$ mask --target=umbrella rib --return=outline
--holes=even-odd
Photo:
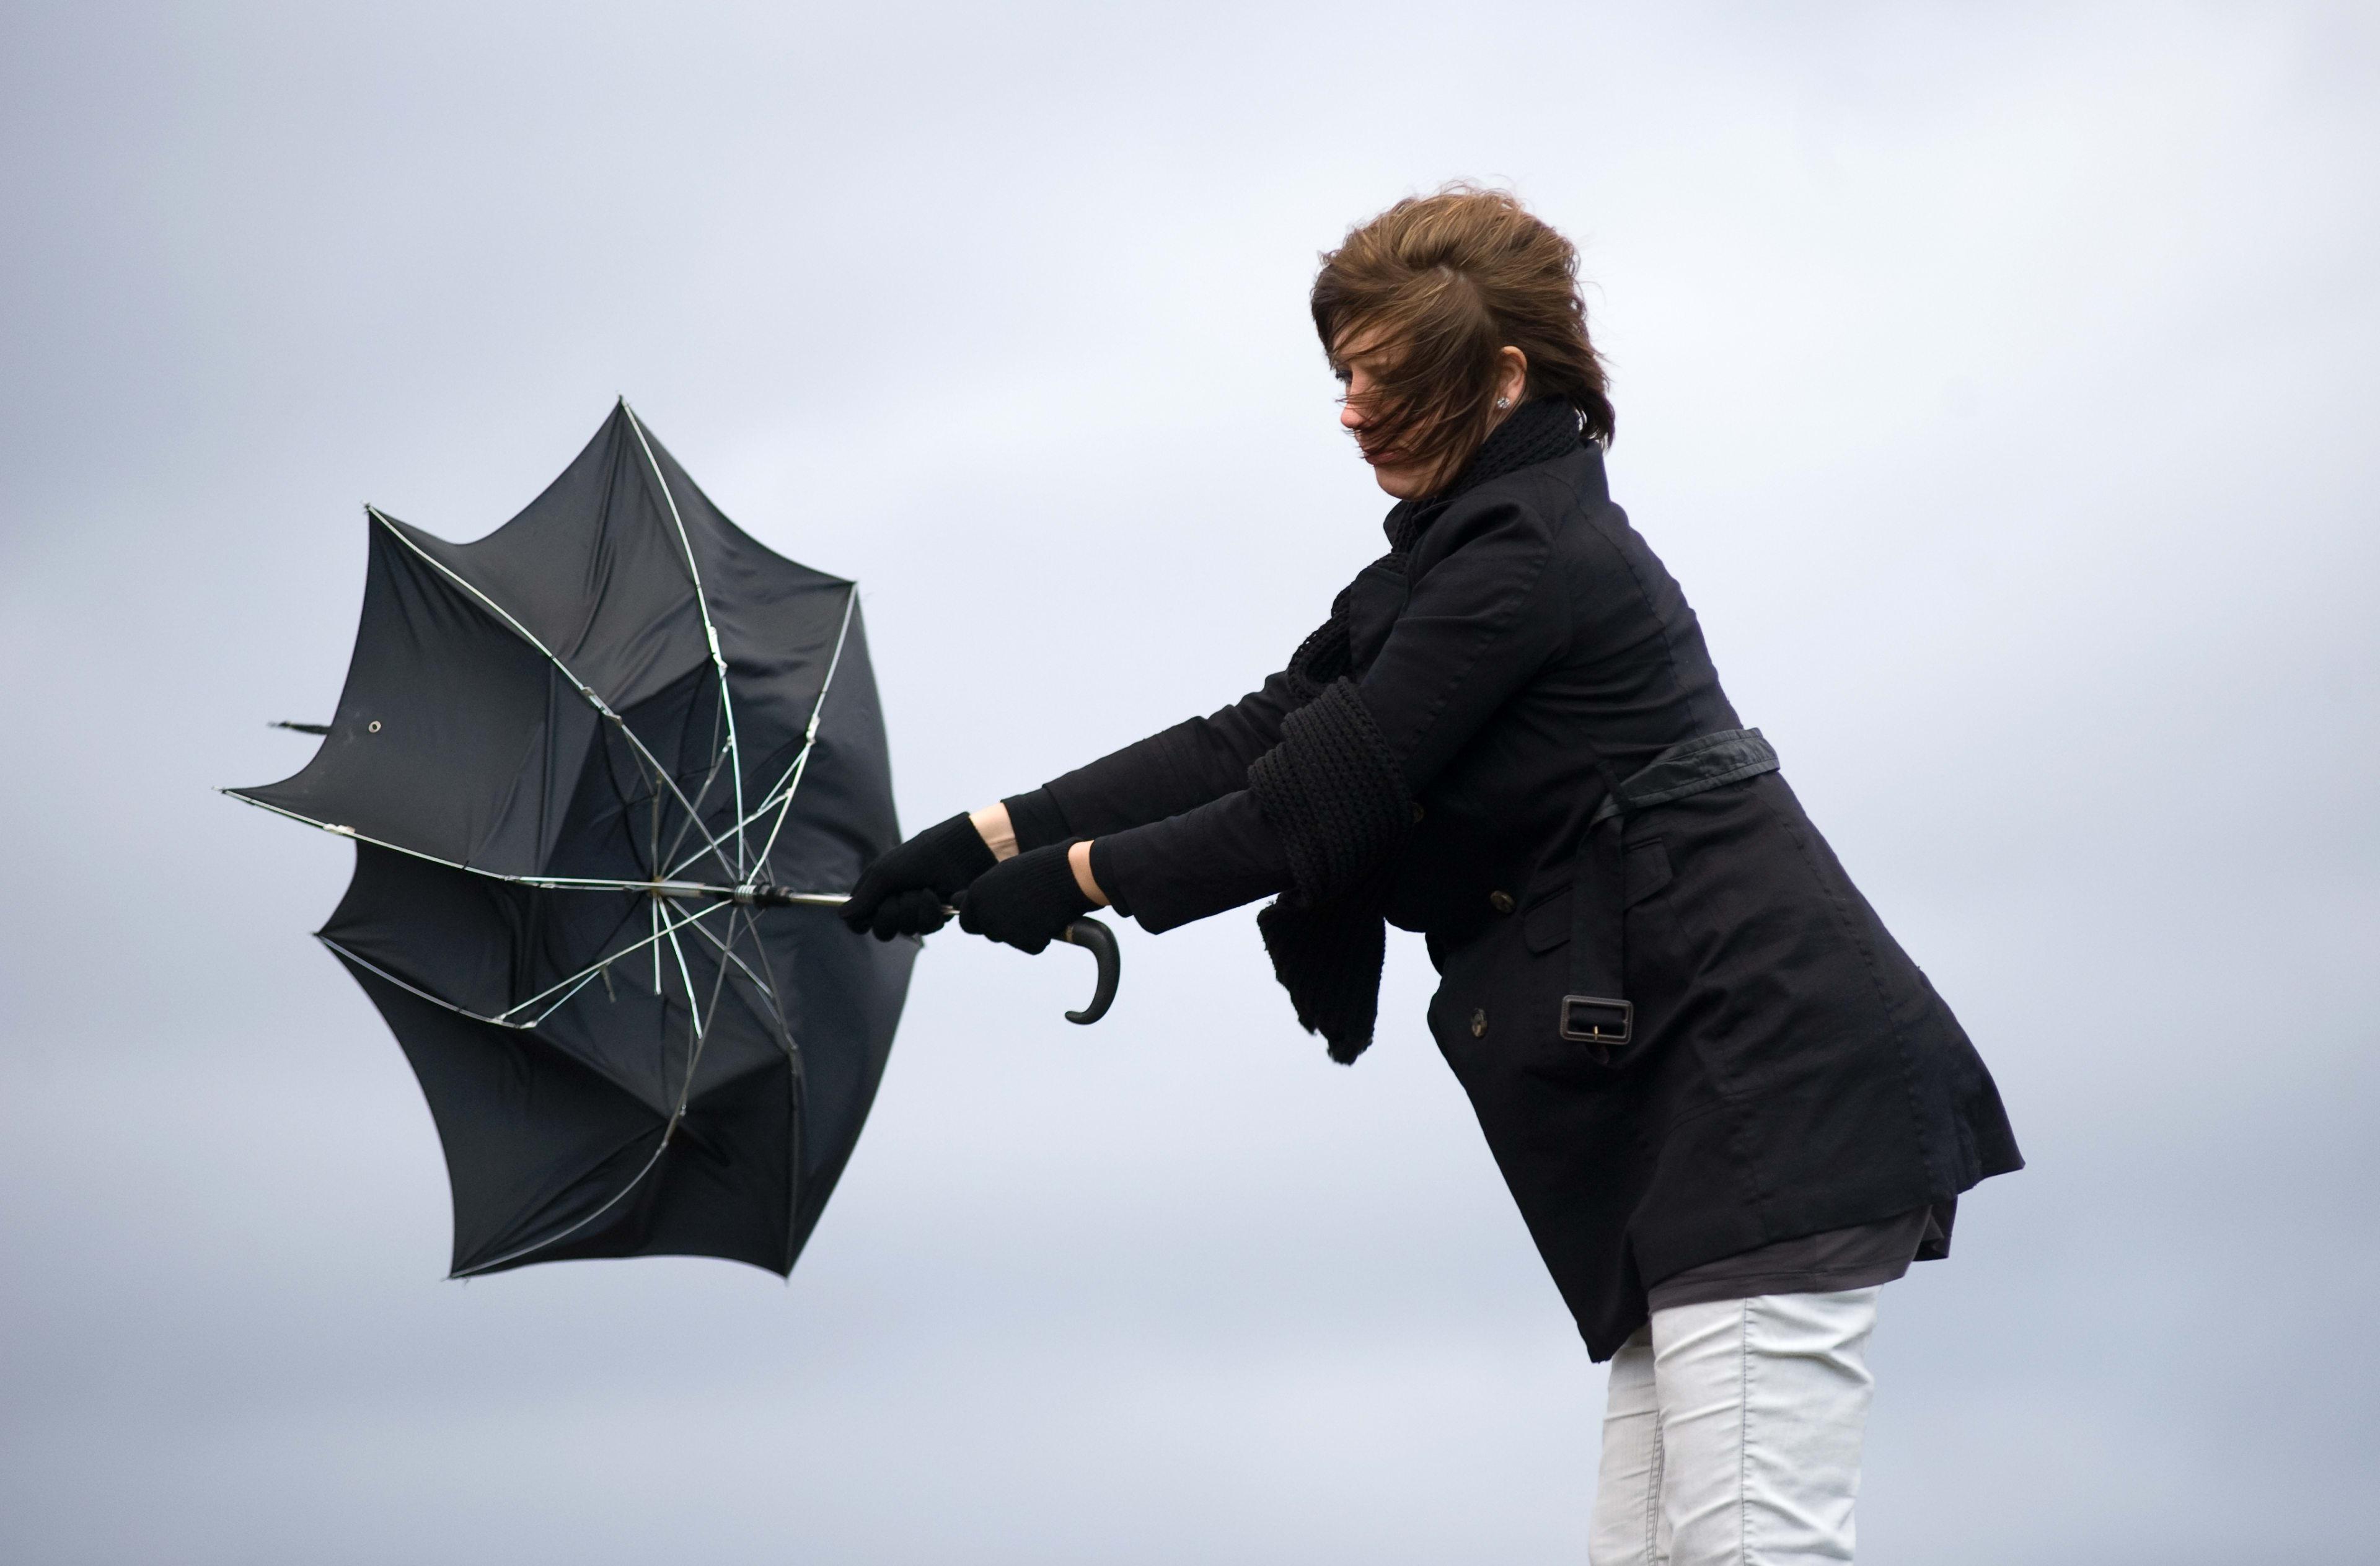
[[[716,782],[725,754],[722,750],[715,756],[694,801],[698,807],[707,799],[709,790]],[[674,856],[682,846],[689,831],[699,826],[697,817],[689,816],[679,829],[670,847],[667,856]],[[701,851],[698,851],[680,863],[678,868],[682,868],[701,857]],[[656,852],[652,860],[657,866],[664,856]]]
[[[758,861],[764,868],[788,816],[795,793],[806,772],[807,763],[814,747],[822,715],[823,706],[843,656],[856,603],[857,585],[853,583],[847,594],[845,606],[834,649],[805,731],[803,745],[784,783],[783,800]]]
[[[655,933],[641,941],[634,941],[609,954],[577,974],[570,976],[506,1011],[508,1016],[533,1004],[565,986],[571,986],[570,991],[539,1014],[531,1026],[540,1026],[582,988],[599,975],[603,977],[608,994],[612,989],[609,971],[612,966],[651,942],[658,941],[659,899],[652,899],[646,904],[653,916]],[[619,937],[633,917],[631,913],[623,915],[604,939],[603,945]],[[698,918],[705,917],[713,910],[705,907],[693,917]]]
[[[666,854],[660,851],[658,844],[659,810],[654,812],[656,828],[651,847],[650,862],[657,868],[666,859],[675,856],[683,845],[688,832],[698,826],[698,817],[688,814],[679,827]],[[717,778],[719,768],[718,759],[714,759],[693,799],[694,807],[698,809]],[[704,851],[698,849],[680,864],[688,866],[701,857]]]
[[[495,1269],[536,1251],[557,1244],[601,1217],[630,1194],[653,1169],[669,1144],[669,1132],[665,1128],[661,1141],[644,1164],[626,1184],[601,1205],[567,1227],[550,1236],[533,1242],[473,1268],[450,1272],[449,1278],[466,1278]]]
[[[693,982],[674,930],[681,926],[673,926],[662,932],[673,948],[682,981],[686,985],[689,1018],[695,1046],[690,1054],[685,1084],[679,1099],[656,1147],[634,1177],[603,1204],[563,1230],[473,1268],[454,1271],[452,1277],[466,1277],[486,1271],[556,1244],[594,1221],[627,1196],[657,1165],[671,1142],[689,1099],[705,1038],[705,1027],[697,1003]],[[461,1011],[399,980],[383,974],[386,978],[450,1009]],[[376,974],[382,971],[366,963]],[[723,984],[723,966],[718,982]],[[714,1013],[718,994],[713,995]]]
[[[650,868],[657,868],[661,862],[659,841],[663,815],[662,796],[659,788],[650,788],[646,796],[649,847],[645,864]],[[640,784],[644,780],[643,763],[632,753],[631,759],[637,764]],[[616,791],[616,774],[613,779]],[[624,808],[629,803],[624,799]]]
[[[540,992],[508,1008],[496,1019],[508,1018],[567,987],[571,993],[564,995],[528,1026],[537,1026],[605,968],[648,945],[662,939],[662,932],[656,929],[655,933],[610,954],[577,973],[563,978]],[[701,907],[677,920],[670,928],[680,929],[698,925],[701,920],[723,908],[734,909],[735,904],[719,903]]]
[[[594,965],[576,977],[576,982],[550,1006],[531,1019],[525,1026],[531,1028],[540,1026],[610,965],[608,962]],[[533,1002],[523,1002],[521,1006],[511,1007],[503,1014],[507,1017]]]
[[[718,947],[724,957],[741,969],[768,1002],[771,1016],[777,1026],[784,1048],[798,1074],[801,1068],[800,1050],[774,986],[761,974],[755,971],[729,943],[723,943],[705,927],[697,926],[697,932]],[[730,920],[730,941],[734,938],[735,920]],[[757,936],[757,920],[752,920],[753,925]]]
[[[669,1135],[676,1126],[676,1116],[671,1116],[671,1122],[662,1133],[661,1145],[654,1145],[651,1157],[645,1160],[645,1164],[601,1207],[562,1231],[540,1240],[533,1240],[518,1249],[511,1249],[492,1261],[482,1261],[477,1266],[469,1266],[446,1275],[452,1278],[468,1278],[475,1273],[484,1273],[496,1266],[504,1266],[509,1261],[517,1261],[535,1249],[544,1249],[549,1244],[555,1244],[570,1238],[597,1219],[618,1207],[623,1197],[643,1183],[652,1171],[652,1165],[662,1162],[662,1156],[669,1147]],[[482,1021],[501,1028],[513,1028],[516,1030],[528,1030],[530,1024],[504,1024],[492,1016],[482,1016],[477,1012],[468,1012],[449,1000],[442,1000],[418,985],[411,985],[374,962],[369,962],[325,935],[314,935],[314,939],[361,968],[367,968],[410,995],[417,995],[436,1007],[443,1007],[460,1016],[467,1016],[473,1021]],[[693,1079],[693,1071],[687,1071],[687,1084]],[[686,1105],[682,1099],[678,1105],[682,1114]]]
[[[526,626],[475,585],[416,544],[385,514],[368,504],[367,513],[413,552],[477,600],[547,659],[601,716],[611,721],[658,776],[692,817],[697,814],[675,782],[621,716]],[[707,837],[709,845],[738,882],[745,879],[741,864],[731,864],[719,840]],[[740,778],[737,806],[740,813]]]
[[[346,959],[416,996],[464,1017],[489,1025],[522,1031],[528,1030],[534,1025],[507,1021],[476,1013],[422,989],[362,957],[332,938],[318,932],[314,938]]]
[[[545,890],[569,890],[650,892],[656,884],[653,880],[511,875],[465,864],[364,834],[348,826],[322,821],[236,791],[227,787],[219,792],[250,805],[347,839],[494,880]],[[838,905],[847,898],[842,893],[809,892],[790,895],[806,904]],[[736,887],[715,887],[700,883],[683,883],[683,891],[734,896]]]
[[[746,825],[756,823],[770,812],[789,805],[793,788],[798,785],[812,747],[807,738],[795,759],[765,795],[761,802],[746,819]],[[672,868],[671,876],[681,873],[702,856],[702,850],[697,850]],[[772,830],[768,844],[754,861],[756,868],[765,864],[768,853],[772,850],[777,833]],[[783,819],[781,811],[779,828]]]
[[[736,953],[731,951],[724,953],[743,971],[767,1002],[795,1077],[800,1080],[805,1069],[801,1050],[775,985],[763,972],[757,972]],[[753,934],[758,955],[763,971],[767,967],[766,947],[759,941],[757,917],[747,915],[747,922]],[[706,938],[710,939],[708,929],[701,929]]]
[[[678,941],[674,929],[665,930],[682,981],[686,986],[690,1026],[693,1040],[680,1097],[671,1118],[669,1128],[664,1134],[664,1143],[683,1118],[691,1097],[691,1090],[707,1039],[707,1026],[701,1012],[682,944]],[[718,982],[723,984],[724,971],[722,966]],[[714,1014],[717,998],[715,986],[713,1000]]]
[[[718,744],[719,719],[715,715],[712,759],[687,814],[675,834],[665,856],[660,849],[658,842],[662,813],[657,809],[652,814],[650,863],[657,868],[665,860],[677,856],[689,832],[700,829],[699,808],[707,800],[710,790],[716,781],[728,754]],[[682,869],[702,857],[702,849],[677,862],[676,869]],[[717,840],[706,836],[705,843],[715,846]],[[744,879],[740,869],[737,876],[739,881]]]
[[[779,797],[773,786],[760,806],[740,822],[738,827],[747,826],[755,822],[777,802]],[[673,866],[670,874],[674,876],[692,865],[702,856],[703,850],[698,849]],[[802,759],[807,756],[808,748],[807,743],[793,767],[788,769],[788,776],[793,775],[797,770]],[[766,850],[752,862],[757,867],[765,862]],[[678,844],[673,844],[672,854],[677,851]]]
[[[764,868],[788,815],[794,795],[806,772],[807,762],[814,748],[824,703],[843,656],[856,601],[856,583],[851,587],[832,654],[804,734],[802,747],[792,763],[747,819],[747,824],[757,821],[773,808],[778,814],[768,839],[753,862],[756,872]],[[698,853],[673,867],[672,875],[677,874],[700,856]]]
[[[699,921],[722,908],[734,908],[733,904],[715,904],[675,921],[669,929],[641,941],[495,1015],[481,1014],[444,999],[374,964],[331,937],[318,933],[316,939],[344,957],[422,999],[471,1020],[519,1031],[533,1030],[570,998],[567,994],[528,1023],[511,1020],[515,1014],[567,985],[574,994],[595,977],[604,967],[678,929],[699,925]]]
[[[725,989],[725,981],[728,976],[727,965],[722,962],[716,967],[713,989],[704,1026],[704,1036],[706,1039],[715,1027],[718,1013]],[[694,1062],[689,1062],[686,1093],[690,1097],[693,1074]],[[732,938],[735,917],[731,910],[729,924]]]
[[[686,1088],[653,1151],[637,1173],[621,1189],[601,1206],[560,1232],[520,1247],[474,1268],[455,1270],[450,1277],[468,1277],[494,1269],[562,1241],[598,1219],[627,1196],[652,1171],[670,1144],[689,1096],[695,1065],[699,1057],[703,1028],[695,1008],[692,985],[681,949],[677,953],[679,969],[687,985],[690,1020],[695,1032],[696,1049],[688,1065]],[[674,931],[668,933],[673,947],[677,946]]]
[[[735,829],[738,880],[748,878],[749,870],[743,822],[745,813],[740,752],[726,666],[718,635],[708,608],[707,596],[677,504],[639,420],[624,398],[620,407],[626,415],[668,508],[688,569],[710,651],[718,676],[728,736],[726,747],[734,786],[737,824]]]
[[[737,936],[737,919],[731,917],[726,939],[722,941],[719,936],[704,929],[698,931],[725,957],[742,966],[765,994],[768,990],[765,983],[747,967],[744,965],[734,951],[734,943]]]
[[[728,938],[724,941],[705,927],[696,926],[697,932],[710,942],[725,959],[742,970],[782,1019],[782,1010],[773,988],[766,977],[753,969],[734,948],[736,934],[736,918],[730,917]],[[757,920],[751,920],[757,938]]]

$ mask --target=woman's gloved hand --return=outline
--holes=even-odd
[[[1058,843],[1018,855],[981,875],[958,899],[962,929],[1037,954],[1096,905],[1079,885],[1069,857],[1070,843]]]
[[[866,869],[839,915],[855,933],[872,932],[880,941],[890,941],[898,935],[922,935],[941,929],[949,917],[944,907],[979,876],[992,868],[998,860],[966,814],[963,813],[922,832],[878,858]]]

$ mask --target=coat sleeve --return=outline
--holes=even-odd
[[[1206,718],[1193,718],[1051,781],[1040,789],[1006,800],[1021,850],[1071,838],[1098,837],[1176,816],[1245,786],[1247,766],[1280,740],[1282,720],[1296,705],[1293,677],[1286,671],[1270,676],[1259,689]]]
[[[1407,605],[1357,686],[1413,794],[1420,795],[1505,701],[1529,683],[1567,643],[1571,618],[1551,561],[1551,527],[1526,508],[1504,501],[1439,523],[1460,528],[1451,549],[1414,583]],[[1238,786],[1175,816],[1097,838],[1092,873],[1118,908],[1153,930],[1166,929],[1292,887],[1289,859],[1278,834],[1245,790],[1244,767]],[[1278,719],[1269,732],[1278,744]]]
[[[1527,508],[1505,500],[1467,517],[1450,552],[1414,583],[1408,604],[1359,683],[1362,695],[1391,752],[1401,759],[1409,791],[1419,796],[1505,702],[1533,680],[1569,643],[1572,618],[1558,573],[1551,571],[1553,523]]]

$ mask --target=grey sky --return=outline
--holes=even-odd
[[[1688,589],[1735,701],[1996,1069],[2032,1166],[1963,1205],[1956,1256],[1887,1292],[1862,1555],[1928,1566],[2375,1559],[2362,1502],[2380,1445],[2373,1122],[2380,1111],[2379,743],[2380,25],[2371,6],[810,7],[471,5],[16,6],[0,61],[0,821],[16,885],[0,928],[0,1556],[18,1562],[1580,1560],[1601,1385],[1420,1022],[1428,966],[1415,941],[1392,949],[1380,1047],[1347,1072],[1294,1027],[1244,912],[1128,947],[1124,998],[1099,1028],[1068,1027],[1087,965],[932,941],[871,1127],[792,1283],[714,1261],[574,1264],[450,1285],[443,1168],[418,1089],[368,1002],[308,938],[345,885],[346,849],[209,792],[294,771],[308,743],[261,725],[330,710],[360,595],[364,503],[457,539],[495,527],[564,466],[623,392],[731,516],[790,556],[862,581],[905,823],[922,825],[1238,695],[1280,662],[1378,544],[1383,501],[1344,444],[1302,303],[1317,251],[1395,197],[1460,175],[1509,183],[1582,244],[1620,414],[1614,491]]]

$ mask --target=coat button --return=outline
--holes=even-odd
[[[1515,905],[1514,899],[1507,892],[1500,890],[1490,892],[1488,899],[1491,906],[1499,915],[1508,915],[1513,912]]]
[[[1474,1038],[1483,1038],[1488,1026],[1488,1019],[1484,1009],[1475,1009],[1469,1019],[1469,1028]]]

